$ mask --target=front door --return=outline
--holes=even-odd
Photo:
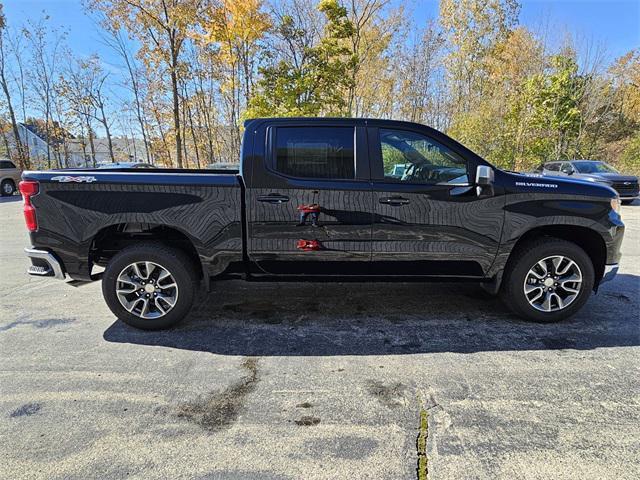
[[[256,157],[247,196],[249,258],[259,267],[258,273],[276,274],[357,275],[367,274],[371,256],[372,197],[367,159],[366,129],[364,125],[329,120],[306,125],[300,119],[294,123],[283,120],[270,125],[265,133],[268,140],[264,148],[263,162]]]
[[[487,271],[495,259],[500,239],[504,215],[504,198],[499,191],[492,194],[480,193],[471,180],[480,159],[449,138],[431,129],[408,125],[397,128],[387,128],[381,126],[369,128],[373,192],[375,211],[372,235],[372,268],[375,273],[391,275],[417,275],[482,277]]]

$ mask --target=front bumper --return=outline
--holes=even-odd
[[[612,264],[610,265],[605,265],[605,269],[604,274],[600,282],[601,283],[612,280],[616,275],[618,271],[619,265],[617,264]]]
[[[27,269],[27,273],[34,276],[53,277],[60,280],[65,280],[65,273],[62,265],[55,255],[48,251],[31,248],[25,248],[26,255],[30,258],[32,265]]]

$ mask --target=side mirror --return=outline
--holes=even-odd
[[[575,170],[570,166],[566,166],[561,169],[562,172],[568,175],[571,175],[575,173]]]
[[[476,170],[476,177],[475,181],[477,194],[479,196],[488,196],[493,195],[494,171],[491,167],[484,165],[479,165]]]

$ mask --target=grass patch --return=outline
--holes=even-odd
[[[417,453],[418,457],[417,464],[417,476],[418,480],[428,480],[428,460],[426,452],[428,433],[428,411],[423,408],[420,409],[419,432],[417,438]]]

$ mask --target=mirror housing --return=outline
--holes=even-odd
[[[575,171],[573,167],[569,166],[561,169],[562,172],[568,175],[571,175],[575,173]]]
[[[491,167],[483,165],[479,165],[476,170],[476,185],[481,187],[486,186],[493,185],[494,179],[494,171]]]
[[[475,181],[477,194],[479,196],[489,196],[493,195],[494,171],[490,166],[482,165],[478,165],[476,171],[476,177]]]

